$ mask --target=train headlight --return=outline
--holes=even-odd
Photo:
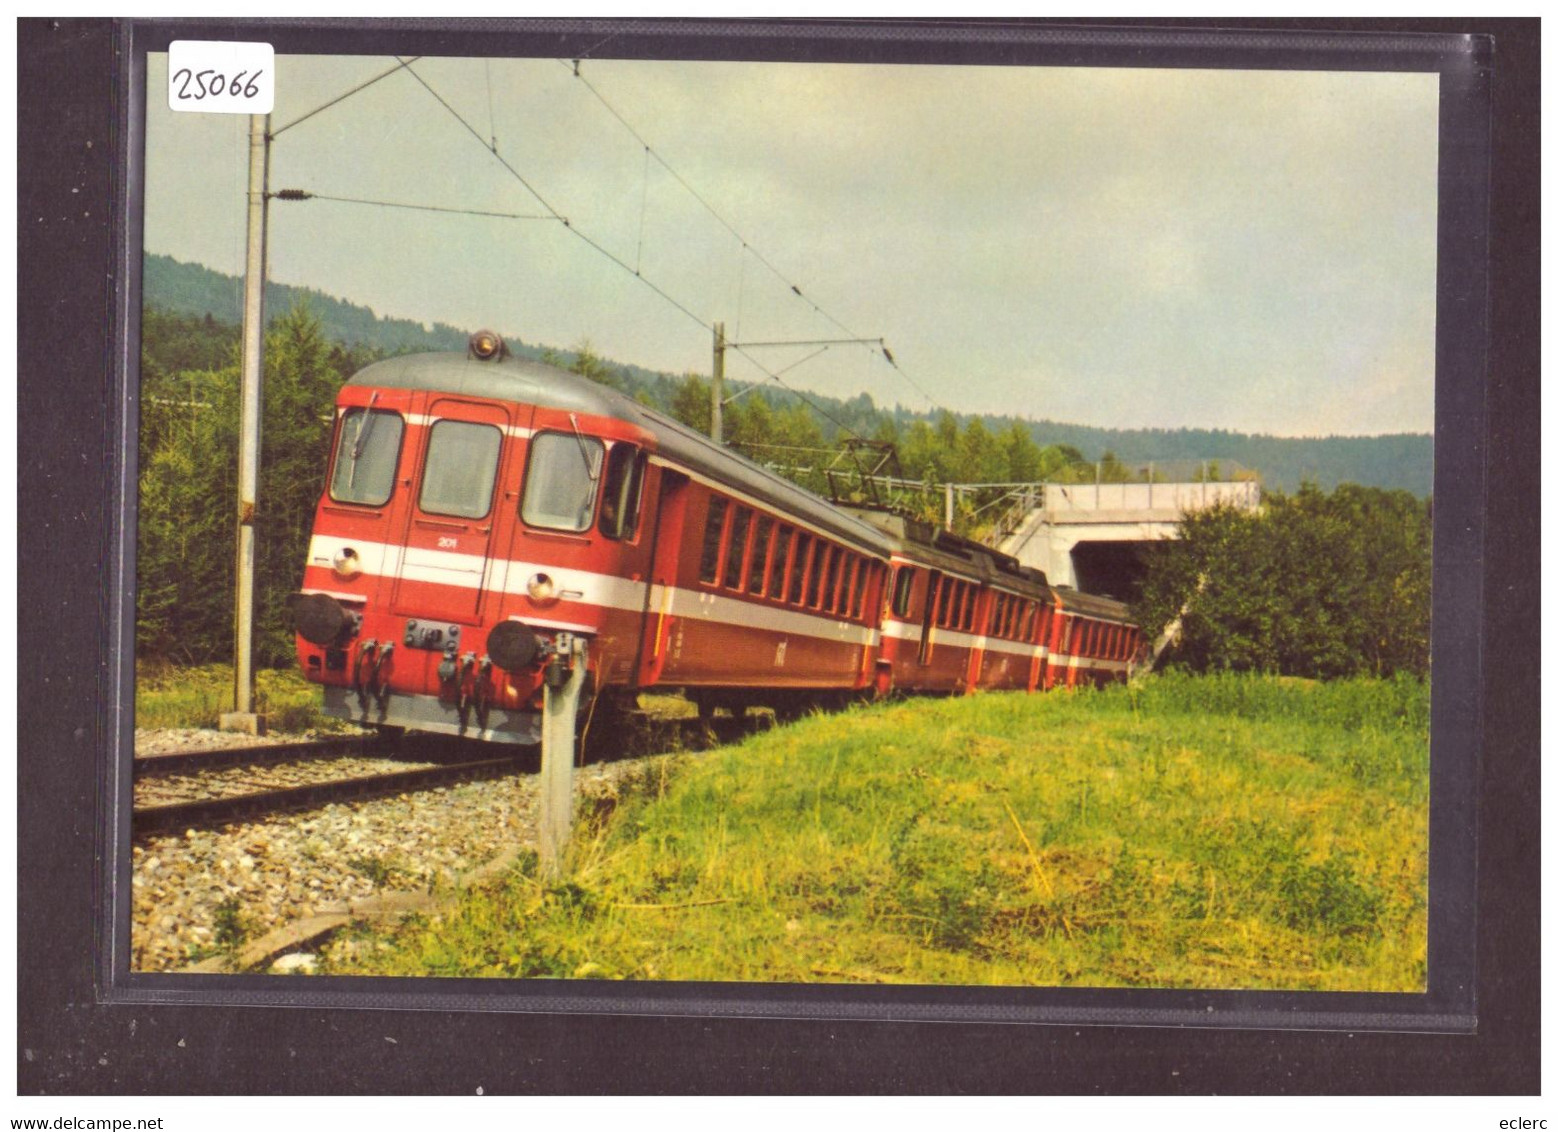
[[[530,578],[527,584],[527,592],[533,601],[540,603],[548,603],[554,600],[556,595],[556,586],[554,581],[547,573],[539,572]]]
[[[337,575],[348,579],[356,577],[361,571],[362,567],[360,558],[353,547],[343,547],[334,557],[332,561],[332,568]]]
[[[486,361],[502,357],[505,352],[504,343],[500,336],[489,330],[480,330],[471,335],[469,342],[469,350],[474,359]]]

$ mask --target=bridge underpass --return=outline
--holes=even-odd
[[[1051,583],[1131,601],[1137,594],[1146,571],[1144,545],[1177,535],[1179,522],[1188,512],[1221,503],[1252,510],[1260,504],[1260,485],[1253,480],[1226,482],[1044,484],[1039,503],[999,546],[1028,565],[1043,570]]]

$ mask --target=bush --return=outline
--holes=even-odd
[[[1269,492],[1259,513],[1219,505],[1185,516],[1178,538],[1150,547],[1148,575],[1135,613],[1154,635],[1184,610],[1181,638],[1165,660],[1197,672],[1233,670],[1327,679],[1356,675],[1428,674],[1432,505],[1405,493],[1343,484],[1328,496],[1309,484],[1293,495]]]

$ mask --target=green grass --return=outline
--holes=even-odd
[[[135,725],[139,728],[216,728],[221,714],[233,709],[233,669],[229,664],[190,667],[150,664],[137,665],[135,700]],[[256,709],[267,716],[269,730],[283,732],[351,730],[350,725],[323,714],[320,708],[321,696],[318,686],[310,684],[295,669],[261,670],[256,673]]]
[[[565,884],[541,885],[529,861],[500,885],[465,895],[453,913],[400,928],[370,962],[338,965],[340,971],[426,975],[1422,991],[1426,961],[1427,687],[1414,681],[1319,684],[1244,677],[1163,678],[1134,691],[920,700],[814,718],[703,756],[679,756],[664,777],[652,769],[638,788],[579,827]]]

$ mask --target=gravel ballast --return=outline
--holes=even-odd
[[[394,892],[448,892],[462,877],[507,850],[536,844],[536,776],[523,774],[388,798],[344,804],[211,830],[192,830],[137,838],[132,847],[132,968],[139,971],[174,971],[221,952],[238,935],[249,940],[307,916],[344,911],[351,902]],[[584,795],[615,795],[624,782],[639,777],[660,755],[590,765],[575,771],[575,792]],[[231,736],[220,732],[160,730],[137,735],[138,753],[230,745]]]

